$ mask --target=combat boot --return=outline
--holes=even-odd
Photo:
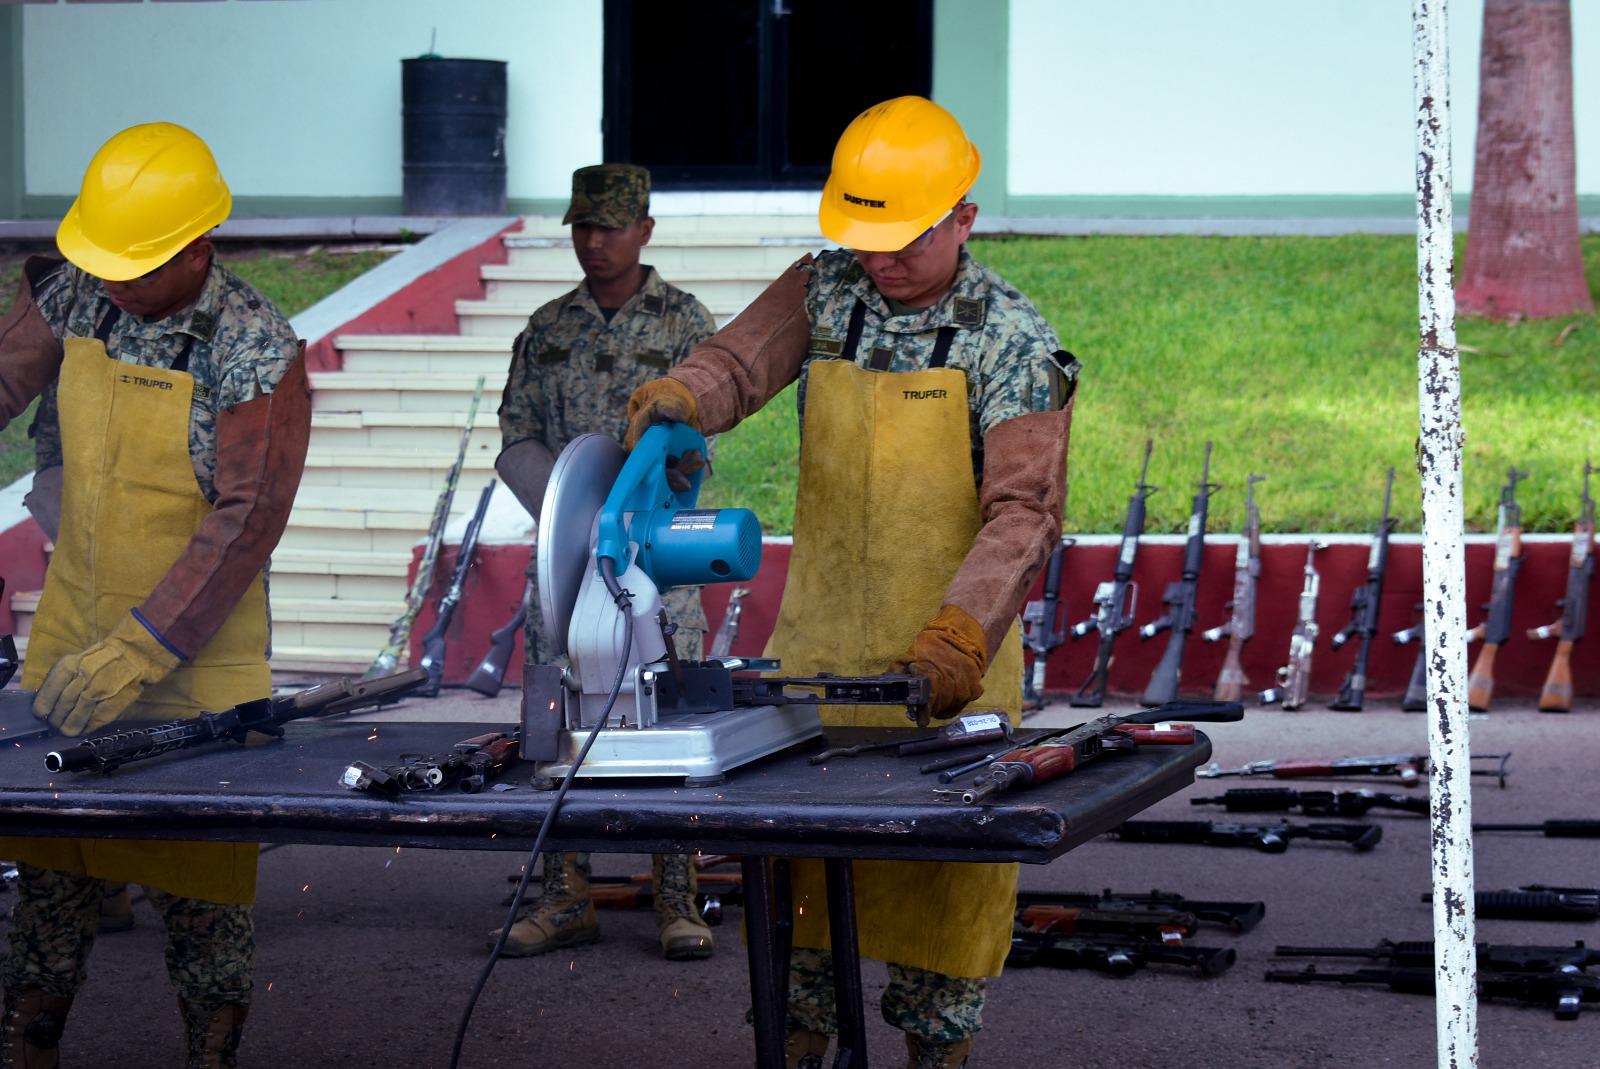
[[[670,960],[694,960],[710,957],[715,949],[712,933],[696,907],[697,878],[690,856],[680,854],[666,855],[656,854],[653,859],[652,878],[655,911],[657,915],[659,940],[665,957]]]
[[[59,1064],[59,1046],[68,1013],[73,1001],[71,997],[50,995],[36,988],[4,991],[4,1016],[0,1031],[0,1069],[55,1069]]]
[[[238,1003],[226,1003],[211,1007],[191,1003],[180,997],[179,1006],[186,1033],[186,1050],[184,1069],[233,1069],[237,1064],[237,1052],[244,1022],[249,1007]]]
[[[964,1069],[974,1042],[971,1036],[949,1044],[906,1033],[906,1042],[908,1053],[907,1069]]]
[[[581,865],[576,854],[546,854],[543,886],[540,896],[511,927],[502,954],[513,957],[534,956],[562,948],[592,943],[599,939],[598,921],[591,897],[587,865]],[[489,934],[491,948],[501,934],[498,929]]]
[[[785,1044],[785,1069],[823,1069],[825,1058],[831,1037],[826,1033],[794,1030],[787,1034]]]
[[[105,882],[99,913],[98,933],[116,933],[131,930],[135,924],[129,884]]]

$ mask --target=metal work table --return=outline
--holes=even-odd
[[[867,1065],[850,859],[869,858],[989,862],[1046,863],[1193,782],[1193,770],[1211,755],[1204,735],[1191,747],[1150,747],[1090,764],[1072,776],[980,806],[964,806],[935,799],[936,778],[915,772],[927,756],[903,759],[871,752],[812,767],[805,758],[822,747],[815,741],[735,771],[720,786],[689,788],[628,781],[579,781],[567,797],[545,848],[605,852],[716,852],[742,855],[758,1066],[781,1066],[789,933],[785,865],[768,859],[826,857],[842,1048],[850,1050],[849,1066]],[[403,753],[444,753],[455,742],[507,724],[299,721],[288,725],[286,738],[243,746],[225,742],[129,765],[109,775],[48,773],[43,754],[71,740],[20,737],[36,722],[15,700],[0,700],[0,834],[181,839],[528,851],[554,795],[528,787],[530,765],[513,766],[498,780],[517,789],[411,794],[394,801],[341,788],[338,777],[352,759],[391,764]],[[834,730],[830,745],[889,736],[886,731]]]

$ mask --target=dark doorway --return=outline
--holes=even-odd
[[[605,0],[604,152],[607,160],[647,165],[660,188],[819,188],[827,174],[834,142],[850,120],[870,105],[903,94],[931,94],[932,0]]]

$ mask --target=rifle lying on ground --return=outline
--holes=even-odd
[[[1414,608],[1418,615],[1417,623],[1411,627],[1391,633],[1391,641],[1398,645],[1407,645],[1416,640],[1421,644],[1401,703],[1401,710],[1411,712],[1426,711],[1426,684],[1425,675],[1427,651],[1425,621],[1422,615],[1423,605],[1419,602]]]
[[[1209,948],[1134,939],[1088,938],[1058,934],[1020,931],[1013,933],[1011,950],[1006,960],[1008,966],[1019,967],[1043,966],[1068,969],[1090,969],[1116,976],[1126,976],[1152,964],[1170,964],[1193,968],[1202,976],[1214,977],[1228,970],[1237,959],[1233,948]]]
[[[1047,658],[1049,654],[1062,645],[1065,638],[1064,608],[1060,600],[1065,553],[1076,541],[1071,538],[1062,538],[1049,557],[1041,600],[1027,602],[1022,615],[1024,645],[1033,655],[1031,670],[1024,673],[1023,709],[1037,709],[1043,706]]]
[[[1195,771],[1198,778],[1242,777],[1268,775],[1276,778],[1330,778],[1352,776],[1397,777],[1404,786],[1418,786],[1428,770],[1428,754],[1401,753],[1342,757],[1328,760],[1256,761],[1234,769],[1222,769],[1216,762]],[[1504,789],[1510,752],[1502,754],[1471,754],[1471,761],[1496,762],[1493,767],[1473,768],[1471,774],[1477,776],[1495,776]]]
[[[440,691],[445,664],[446,644],[445,637],[464,592],[464,587],[474,560],[485,516],[497,482],[492,478],[481,493],[479,502],[463,534],[450,583],[437,605],[435,622],[422,639],[422,651],[419,664],[427,673],[427,682],[417,691],[421,697],[436,697]]]
[[[739,633],[742,613],[742,601],[751,592],[745,587],[736,587],[729,596],[722,620],[713,637],[707,656],[711,658],[728,657]]]
[[[308,717],[326,717],[394,702],[408,694],[426,678],[421,669],[411,669],[388,676],[361,680],[342,678],[288,695],[250,701],[221,712],[202,712],[199,716],[150,725],[129,726],[115,732],[82,741],[46,754],[46,768],[52,772],[99,771],[109,773],[124,764],[227,739],[243,743],[250,731],[281,738],[285,723]]]
[[[1177,910],[1164,911],[1104,909],[1055,905],[1018,905],[1013,922],[1026,931],[1050,934],[1089,935],[1107,935],[1172,942],[1180,942],[1198,931],[1200,920],[1193,914]]]
[[[1468,632],[1468,643],[1481,639],[1483,644],[1473,664],[1468,682],[1468,705],[1471,710],[1480,712],[1488,710],[1492,697],[1496,656],[1500,647],[1510,639],[1516,581],[1522,564],[1521,525],[1521,510],[1515,499],[1515,483],[1527,477],[1528,472],[1519,472],[1514,467],[1508,470],[1508,483],[1502,487],[1497,517],[1497,532],[1491,598],[1485,607],[1488,614],[1484,621]]]
[[[1389,517],[1395,471],[1392,467],[1388,469],[1382,517],[1372,538],[1365,582],[1353,592],[1350,622],[1331,638],[1331,649],[1338,650],[1355,636],[1359,641],[1356,659],[1330,708],[1342,711],[1359,711],[1363,708],[1368,672],[1371,641],[1377,633],[1383,586],[1386,579],[1389,538],[1397,522]]]
[[[513,653],[517,636],[523,630],[531,604],[534,585],[530,582],[525,584],[522,599],[511,618],[501,627],[492,632],[489,650],[467,681],[467,688],[490,697],[496,696],[501,688]]]
[[[1480,891],[1475,893],[1475,912],[1480,919],[1511,919],[1545,921],[1589,921],[1600,917],[1600,888],[1567,887],[1530,884],[1513,891]],[[1421,902],[1432,902],[1432,895],[1430,891],[1421,895]]]
[[[1249,846],[1268,853],[1284,853],[1293,839],[1347,843],[1358,852],[1369,851],[1382,840],[1382,827],[1378,825],[1339,823],[1316,823],[1299,825],[1283,822],[1256,824],[1214,822],[1210,821],[1137,820],[1123,823],[1109,833],[1113,838],[1126,842],[1180,844],[1231,847]]]
[[[370,679],[393,673],[403,657],[409,657],[411,629],[432,585],[433,577],[459,478],[466,456],[484,386],[484,377],[479,375],[459,442],[457,458],[447,473],[444,487],[436,501],[422,555],[402,612],[392,625],[389,639],[363,677]]]
[[[1178,694],[1183,656],[1186,640],[1195,623],[1197,583],[1203,563],[1209,497],[1222,486],[1209,482],[1209,466],[1213,444],[1207,441],[1202,476],[1193,499],[1180,580],[1167,586],[1162,599],[1168,611],[1140,629],[1140,638],[1147,640],[1166,630],[1170,630],[1168,644],[1140,699],[1141,705],[1156,706],[1175,700]]]
[[[1307,546],[1303,585],[1298,601],[1297,621],[1291,637],[1287,663],[1277,670],[1278,686],[1261,692],[1258,700],[1264,705],[1281,701],[1283,709],[1292,711],[1300,708],[1307,701],[1315,644],[1321,629],[1316,618],[1321,579],[1314,562],[1315,553],[1326,546],[1312,540]]]
[[[358,760],[347,767],[340,778],[340,785],[350,789],[375,793],[393,798],[408,792],[440,790],[455,787],[466,793],[478,793],[518,757],[518,733],[491,732],[456,743],[448,753],[440,755],[403,755],[399,763],[387,766],[377,766]]]
[[[1212,698],[1221,701],[1238,701],[1249,682],[1242,668],[1241,654],[1243,646],[1253,635],[1255,627],[1257,586],[1261,570],[1260,541],[1260,513],[1253,500],[1253,487],[1256,482],[1265,480],[1266,475],[1247,475],[1246,521],[1236,555],[1234,586],[1232,600],[1225,606],[1232,611],[1229,620],[1221,625],[1202,632],[1202,639],[1210,644],[1228,636],[1229,643]]]
[[[1038,892],[1018,891],[1017,898],[1019,911],[1036,907],[1062,907],[1145,912],[1159,917],[1176,913],[1194,917],[1201,922],[1219,924],[1237,935],[1253,929],[1265,915],[1265,903],[1188,899],[1181,895],[1154,890],[1148,893],[1118,893],[1108,889],[1096,894],[1077,892]]]
[[[1574,528],[1565,596],[1556,603],[1562,611],[1562,617],[1550,625],[1529,629],[1526,636],[1534,640],[1558,639],[1557,647],[1540,695],[1538,707],[1541,712],[1566,712],[1570,710],[1572,699],[1571,659],[1573,644],[1585,635],[1590,582],[1594,568],[1593,546],[1595,534],[1596,505],[1590,494],[1590,475],[1598,470],[1586,460],[1580,517]]]
[[[1586,948],[1581,940],[1570,947],[1550,946],[1475,944],[1477,969],[1490,972],[1532,973],[1582,971],[1593,965],[1600,965],[1600,950]],[[1277,946],[1273,954],[1278,957],[1349,957],[1362,958],[1400,967],[1432,967],[1435,959],[1435,948],[1433,940],[1399,941],[1382,940],[1376,946],[1367,948],[1331,947]]]
[[[1238,788],[1226,790],[1221,797],[1191,798],[1191,805],[1223,805],[1228,812],[1288,812],[1298,809],[1303,815],[1323,817],[1360,817],[1375,809],[1390,809],[1425,815],[1429,814],[1429,800],[1426,796],[1402,795],[1364,790],[1342,791],[1300,791],[1289,788]]]
[[[1478,996],[1484,999],[1501,998],[1552,1009],[1557,1020],[1577,1019],[1582,1003],[1600,1002],[1600,978],[1580,973],[1536,973],[1479,971],[1477,975]],[[1269,981],[1292,983],[1382,984],[1397,992],[1433,995],[1435,971],[1430,967],[1356,969],[1349,972],[1320,972],[1313,966],[1303,971],[1269,970],[1264,977]]]
[[[1536,832],[1550,838],[1600,838],[1600,820],[1576,819],[1553,819],[1535,823],[1525,823],[1473,824],[1473,831],[1502,832]]]
[[[1236,703],[1198,702],[1171,702],[1161,707],[1123,715],[1111,714],[1079,726],[1047,741],[1014,749],[989,764],[969,788],[961,789],[935,789],[936,797],[957,798],[964,804],[976,804],[995,794],[1044,784],[1104,755],[1134,749],[1140,744],[1191,744],[1194,740],[1192,725],[1173,725],[1180,730],[1165,733],[1118,730],[1183,718],[1207,722],[1229,722],[1243,719],[1243,707]]]
[[[1143,466],[1139,480],[1129,501],[1112,581],[1098,584],[1094,597],[1095,612],[1091,617],[1073,626],[1071,636],[1075,640],[1095,631],[1099,633],[1098,647],[1091,674],[1068,701],[1074,707],[1100,707],[1104,700],[1116,637],[1133,625],[1137,602],[1137,585],[1132,578],[1146,513],[1146,500],[1159,489],[1146,483],[1153,442],[1147,438]]]

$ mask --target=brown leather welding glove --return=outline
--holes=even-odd
[[[988,651],[983,627],[968,612],[956,606],[947,604],[924,627],[914,639],[902,662],[904,669],[927,677],[930,682],[930,700],[927,708],[918,710],[918,724],[925,727],[931,720],[951,719],[983,693],[983,678],[988,666]]]
[[[685,385],[669,375],[647,382],[634,391],[628,403],[628,425],[623,444],[629,452],[634,448],[640,438],[652,425],[668,421],[686,423],[700,430],[695,397]]]
[[[34,257],[25,263],[15,299],[9,310],[0,319],[0,429],[19,415],[58,376],[63,357],[63,347],[52,331],[34,300],[35,287],[44,285],[64,262],[54,258]]]
[[[256,576],[261,572],[286,527],[304,466],[310,427],[310,397],[303,354],[297,358],[272,391],[217,413],[217,469],[213,478],[217,497],[181,555],[139,608],[141,616],[174,647],[191,657],[203,648],[230,615]]]

